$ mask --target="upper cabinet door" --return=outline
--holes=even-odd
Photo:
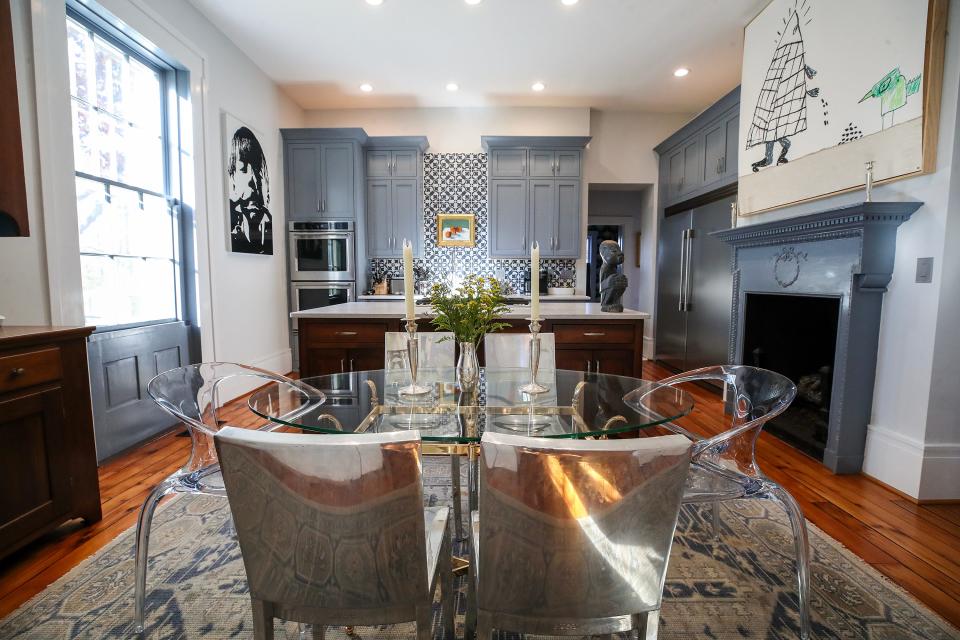
[[[495,149],[490,152],[490,162],[491,178],[510,177],[522,177],[526,175],[526,170],[527,152],[523,149]]]
[[[392,159],[390,150],[368,150],[365,155],[366,159],[366,177],[370,178],[389,177]]]
[[[726,121],[726,144],[725,153],[721,163],[722,168],[722,172],[725,178],[737,178],[738,172],[739,127],[739,111],[735,110],[732,116],[728,117]]]
[[[391,257],[395,254],[394,250],[393,229],[391,210],[392,199],[391,186],[391,179],[368,179],[366,187],[367,250],[369,257]]]
[[[556,152],[556,176],[568,178],[580,177],[581,173],[581,152],[578,150],[560,150]]]
[[[490,186],[490,222],[488,231],[489,253],[491,257],[523,257],[529,255],[527,229],[527,179],[493,179]]]
[[[529,177],[547,178],[554,177],[556,173],[556,153],[552,150],[532,149],[528,152],[529,162]]]
[[[581,248],[580,238],[581,230],[580,206],[581,200],[579,179],[555,180],[555,197],[557,205],[556,230],[552,255],[556,257],[579,257]]]
[[[683,149],[679,148],[669,153],[667,163],[669,171],[666,180],[667,201],[665,204],[673,203],[679,200],[680,195],[683,184]]]
[[[701,171],[702,161],[702,138],[698,137],[683,146],[682,150],[683,154],[683,180],[680,189],[680,195],[685,196],[700,187],[702,183],[702,175]]]
[[[392,215],[392,223],[395,251],[398,255],[402,255],[403,239],[409,239],[413,246],[414,253],[418,256],[422,254],[422,238],[424,233],[419,214],[418,179],[391,179]]]
[[[321,206],[320,189],[320,149],[318,144],[290,144],[287,148],[286,170],[287,174],[287,197],[289,215],[291,219],[302,219],[308,217],[314,217],[320,213]]]
[[[552,255],[556,234],[557,211],[556,194],[556,181],[552,179],[531,179],[529,183],[530,243],[536,241],[539,245],[541,254],[545,257]],[[531,170],[533,166],[533,151],[531,157]]]
[[[354,147],[352,143],[321,143],[321,216],[332,218],[353,218],[355,214],[355,186]]]
[[[418,162],[419,154],[417,150],[413,149],[405,149],[403,150],[397,150],[392,152],[392,177],[415,178],[419,176],[419,169]]]
[[[704,161],[702,169],[702,184],[707,186],[720,181],[723,175],[722,168],[723,157],[726,151],[726,131],[725,120],[716,123],[707,129],[704,136]]]

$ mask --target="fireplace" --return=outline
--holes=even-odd
[[[742,226],[712,234],[732,245],[733,290],[728,358],[734,364],[754,364],[783,373],[797,383],[798,395],[790,411],[769,427],[771,432],[819,459],[835,473],[855,473],[860,471],[872,403],[883,294],[892,276],[897,228],[923,204],[916,202],[867,202],[774,222]]]
[[[840,306],[840,297],[747,293],[745,303],[743,363],[779,372],[792,380],[798,389],[796,398],[787,411],[767,424],[766,430],[804,452],[822,461],[827,441],[832,384]]]

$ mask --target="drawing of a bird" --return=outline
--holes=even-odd
[[[881,104],[881,118],[885,120],[886,115],[890,113],[890,124],[893,124],[893,112],[906,105],[908,96],[915,94],[919,91],[922,74],[919,75],[908,81],[898,67],[892,70],[876,83],[857,103],[861,103],[871,98],[880,98]]]

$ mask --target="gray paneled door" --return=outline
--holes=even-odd
[[[527,179],[492,179],[490,183],[491,196],[490,201],[491,208],[490,215],[493,223],[490,227],[492,233],[488,240],[490,244],[490,254],[499,257],[524,257],[528,255],[527,238]]]
[[[151,379],[160,373],[189,363],[188,328],[183,322],[169,322],[160,324],[94,334],[88,342],[91,377],[91,391],[98,462],[117,454],[175,425],[177,421],[158,407],[147,392],[147,385]]]
[[[656,358],[677,369],[684,369],[686,357],[687,314],[680,306],[682,291],[685,255],[685,233],[691,222],[691,213],[689,211],[665,217],[661,222],[658,262],[658,280],[656,326]]]

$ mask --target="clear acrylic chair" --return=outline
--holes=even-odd
[[[324,435],[267,433],[225,427],[214,438],[235,523],[252,602],[255,640],[273,639],[273,618],[312,624],[314,639],[323,638],[325,626],[379,625],[415,621],[419,640],[432,640],[432,606],[437,587],[442,593],[442,619],[445,635],[452,640],[454,617],[448,507],[423,507],[419,431],[347,435]]]
[[[484,348],[485,366],[489,369],[528,369],[530,362],[530,345],[531,335],[527,333],[494,333],[484,336]],[[545,372],[554,372],[556,367],[555,335],[549,332],[540,334],[540,353],[539,370]]]
[[[161,500],[170,493],[183,493],[226,496],[213,439],[214,434],[221,429],[217,411],[222,407],[221,394],[228,398],[252,387],[270,383],[289,385],[295,392],[279,396],[300,399],[299,404],[290,407],[288,415],[292,420],[298,414],[309,410],[325,402],[324,394],[302,383],[265,370],[234,363],[211,362],[191,365],[170,370],[156,376],[147,385],[148,393],[159,406],[185,424],[191,436],[191,454],[186,464],[155,487],[144,501],[137,523],[135,569],[135,616],[136,632],[141,633],[144,629],[146,578],[150,529],[154,513]],[[269,423],[256,428],[272,429],[280,425]]]
[[[674,386],[690,382],[719,382],[726,386],[726,403],[731,411],[731,428],[710,438],[703,438],[669,422],[663,426],[694,441],[691,468],[684,492],[684,502],[709,504],[713,512],[715,532],[719,532],[719,502],[740,499],[769,499],[780,504],[786,511],[794,537],[801,638],[810,637],[809,590],[809,552],[806,522],[798,503],[783,487],[766,477],[756,462],[755,443],[765,423],[785,411],[796,395],[796,387],[790,379],[772,371],[748,366],[724,365],[693,370],[661,380],[662,385]],[[649,392],[634,391],[623,397],[629,407],[647,412],[653,409],[644,402]]]
[[[453,369],[455,364],[455,345],[454,334],[450,332],[417,332],[419,370],[426,372],[445,370],[449,371]],[[385,368],[387,372],[410,371],[407,345],[408,334],[404,332],[385,332]]]
[[[472,568],[477,585],[477,640],[490,640],[492,630],[551,635],[600,635],[636,630],[642,640],[656,638],[664,581],[690,458],[691,442],[680,435],[600,441],[543,439],[487,432],[481,440],[479,511],[472,514]]]

